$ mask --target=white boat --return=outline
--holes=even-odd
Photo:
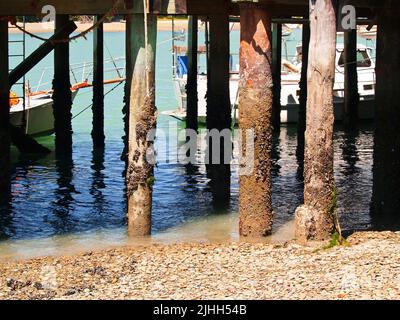
[[[19,128],[24,128],[24,133],[33,136],[38,136],[49,135],[54,133],[53,101],[51,97],[52,93],[43,93],[26,97],[25,108],[24,107],[22,99],[10,109],[10,120],[11,124]],[[72,102],[77,94],[78,90],[72,90]]]
[[[54,72],[52,67],[47,67],[42,70],[39,82],[35,87],[34,93],[30,92],[29,82],[26,89],[24,83],[25,96],[21,98],[17,98],[17,103],[10,108],[10,121],[12,125],[23,129],[25,134],[36,136],[50,135],[54,133],[54,126],[53,103],[52,96],[53,90],[42,90],[51,85],[51,80],[48,82],[43,82],[44,79],[49,78]],[[75,84],[71,87],[72,103],[80,89],[92,87],[93,67],[93,62],[84,62],[82,63],[71,64],[70,68],[71,78],[75,79]],[[112,58],[104,60],[104,66],[111,65],[111,67],[105,68],[104,73],[115,73],[112,79],[104,81],[104,85],[116,84],[116,86],[125,81],[125,67],[121,64],[125,62],[125,57]],[[113,88],[104,94],[106,95],[111,92]],[[90,106],[83,110],[87,110]]]
[[[301,46],[298,46],[295,60],[292,62],[283,61],[283,67],[281,85],[281,123],[296,123],[298,120],[299,95],[300,91],[299,85],[301,72]],[[360,96],[359,111],[359,118],[363,120],[369,120],[374,118],[375,74],[375,65],[371,55],[371,49],[358,43],[357,55],[358,91]],[[178,109],[163,112],[163,114],[170,116],[182,121],[186,120],[186,98],[187,66],[183,65],[186,61],[176,54],[176,72],[174,78],[175,92],[178,102]],[[344,114],[344,46],[340,44],[337,45],[335,84],[334,87],[334,111],[336,120],[343,120]],[[206,118],[207,103],[205,98],[207,89],[207,75],[203,73],[198,75],[198,118],[200,123],[204,123]],[[237,123],[238,111],[238,90],[239,78],[238,65],[236,68],[230,72],[230,96],[232,107],[232,119]]]

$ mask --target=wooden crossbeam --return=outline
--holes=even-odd
[[[42,13],[42,8],[47,5],[51,5],[55,7],[57,14],[84,15],[101,15],[109,12],[113,7],[117,0],[104,0],[100,1],[94,0],[32,0],[28,2],[25,0],[14,0],[11,6],[7,1],[0,1],[0,16],[15,16],[19,15],[36,16],[40,17],[46,15]],[[241,0],[152,0],[149,10],[156,15],[199,15],[222,14],[227,12],[232,15],[239,14],[238,4]],[[258,0],[258,5],[268,5],[273,17],[281,17],[302,16],[308,13],[309,0]],[[143,13],[142,5],[142,0],[120,0],[115,8],[114,15],[123,15],[128,14]],[[379,8],[383,7],[385,2],[380,0],[352,0],[349,2],[357,7],[359,16],[368,16],[372,14],[371,8]]]

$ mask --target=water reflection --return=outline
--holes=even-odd
[[[211,199],[214,212],[223,213],[227,213],[230,205],[231,191],[231,165],[226,163],[231,161],[232,150],[233,147],[230,134],[226,134],[221,137],[214,137],[211,135],[206,136],[207,147],[205,154],[205,158],[207,178],[209,179],[209,185],[212,197]],[[217,150],[214,151],[213,148],[219,145],[219,159],[215,157]]]
[[[93,197],[93,212],[102,216],[105,214],[105,199],[103,191],[106,187],[105,180],[104,182],[105,176],[103,172],[105,168],[104,163],[105,152],[104,148],[95,148],[92,152],[92,163],[91,167],[92,171],[92,181],[90,191],[90,193]]]
[[[340,147],[342,150],[342,157],[343,161],[347,164],[344,169],[344,174],[351,177],[355,175],[358,170],[356,165],[359,160],[357,146],[357,140],[360,134],[359,130],[353,130],[344,132],[343,141]]]
[[[18,160],[14,162],[15,172],[12,179],[12,191],[1,195],[0,237],[16,239],[49,236],[74,232],[94,232],[108,227],[122,232],[126,214],[123,188],[124,180],[121,174],[124,168],[124,163],[118,159],[123,146],[119,140],[108,144],[105,150],[92,150],[91,143],[83,140],[76,144],[73,156],[32,160]],[[154,235],[181,226],[189,225],[194,221],[200,221],[205,233],[212,238],[212,230],[226,230],[218,227],[204,227],[208,223],[215,223],[214,216],[221,216],[220,223],[230,220],[233,213],[237,218],[239,191],[238,165],[232,165],[230,169],[230,181],[224,185],[229,189],[228,197],[220,197],[220,184],[215,184],[203,161],[197,164],[180,164],[173,161],[160,163],[155,170],[155,180],[153,199],[153,220],[152,229]],[[340,128],[336,128],[334,137],[335,157],[335,177],[339,192],[338,201],[340,219],[344,230],[366,230],[379,224],[370,218],[369,208],[372,192],[373,130],[366,126],[357,131],[344,133]],[[300,168],[296,154],[297,144],[296,126],[283,126],[278,134],[274,136],[272,154],[273,205],[275,214],[274,231],[294,219],[295,208],[303,202],[303,183]],[[172,153],[176,146],[172,143],[168,145],[159,140],[157,147],[160,154],[168,147]],[[204,160],[205,144],[199,145],[196,157]],[[376,221],[381,220],[382,216],[377,216]]]
[[[294,125],[288,125],[281,128],[279,135],[274,136],[272,154],[273,163],[272,174],[272,197],[274,212],[274,228],[275,230],[293,219],[295,210],[303,201],[303,189],[302,180],[298,178],[298,168],[296,154],[297,143],[296,126]]]
[[[12,211],[12,198],[11,185],[11,181],[8,183],[4,183],[0,189],[0,240],[8,238],[14,234],[15,234],[15,229],[13,228]]]
[[[72,154],[63,154],[57,156],[55,165],[57,176],[57,187],[54,191],[54,197],[55,199],[52,204],[52,216],[49,216],[48,221],[53,227],[56,233],[63,233],[74,232],[75,224],[73,217],[74,205],[75,203],[74,196],[77,192],[73,183],[74,173],[73,175],[74,163],[72,158]]]
[[[362,129],[359,129],[347,131],[343,131],[341,127],[337,127],[334,135],[335,165],[335,178],[338,189],[338,212],[343,228],[349,232],[368,229],[372,226],[369,213],[369,204],[371,200],[372,190],[372,166],[373,132],[368,125]]]

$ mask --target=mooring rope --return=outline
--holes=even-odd
[[[86,39],[86,35],[95,29],[96,29],[109,18],[118,14],[118,7],[120,3],[123,0],[116,0],[114,4],[110,10],[98,20],[96,24],[74,36],[64,39],[52,40],[51,43],[55,44],[64,43],[68,43],[83,37],[84,38]],[[47,38],[41,37],[35,34],[28,31],[22,27],[18,25],[16,19],[14,19],[8,18],[8,21],[19,30],[24,33],[30,36],[31,37],[41,41],[49,41],[49,39]]]
[[[93,106],[93,103],[89,105],[82,110],[74,116],[72,117],[72,121],[73,120],[82,114],[87,110]],[[120,82],[104,94],[104,98],[106,96],[113,91],[123,83],[125,81],[122,81]]]
[[[359,62],[363,62],[372,61],[376,59],[375,57],[370,57],[372,58],[360,60],[348,62],[341,64],[341,67],[344,67],[349,65],[358,64]],[[345,72],[340,70],[336,65],[335,68],[338,73],[344,74]],[[365,67],[365,69],[374,69],[376,68],[370,67]]]

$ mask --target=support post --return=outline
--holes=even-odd
[[[93,116],[92,125],[93,125],[91,134],[94,148],[103,148],[105,143],[104,126],[104,47],[103,22],[94,30],[93,37],[93,99],[92,112]],[[99,16],[94,16],[94,24],[96,24],[100,18]]]
[[[188,39],[188,66],[187,89],[187,104],[186,127],[187,129],[191,129],[197,132],[198,128],[198,92],[197,87],[198,65],[198,20],[197,16],[189,16]]]
[[[298,140],[296,153],[298,161],[302,166],[304,159],[305,136],[306,124],[306,116],[307,94],[307,84],[308,62],[309,53],[310,35],[310,27],[309,22],[304,22],[302,28],[302,64],[300,84],[299,110],[297,130],[297,138]]]
[[[375,134],[374,145],[373,187],[372,208],[372,218],[380,228],[386,229],[396,229],[400,224],[400,143],[398,131],[400,124],[400,112],[399,108],[400,92],[400,35],[398,27],[398,19],[400,12],[400,5],[392,3],[392,5],[384,9],[378,19],[377,57],[376,68]]]
[[[69,43],[60,43],[62,44],[57,44],[54,50],[54,62],[53,99],[54,126],[55,128],[55,148],[57,154],[68,154],[72,152],[72,115],[71,111],[72,105],[72,101],[69,64]],[[55,25],[56,33],[66,25],[69,23],[69,15],[57,15]]]
[[[209,17],[210,38],[209,67],[207,93],[207,117],[206,121],[208,129],[215,129],[222,130],[231,128],[231,108],[229,90],[229,54],[230,50],[229,43],[229,18],[228,14],[221,14],[219,15],[213,15]]]
[[[296,238],[302,242],[310,240],[327,240],[331,235],[334,228],[334,217],[336,213],[336,194],[333,170],[333,126],[334,122],[333,105],[333,89],[335,74],[336,36],[336,15],[332,0],[310,0],[310,27],[311,35],[310,40],[308,74],[308,92],[305,143],[304,172],[304,204],[296,209]]]
[[[280,128],[281,100],[281,75],[282,53],[282,24],[278,23],[274,23],[272,33],[272,62],[273,84],[274,84],[273,91],[273,123],[274,131],[279,132]]]
[[[210,164],[207,166],[214,202],[218,206],[225,206],[229,203],[230,195],[230,173],[231,145],[231,107],[229,89],[229,29],[229,17],[227,13],[226,14],[212,15],[209,18],[209,30],[210,34],[207,93],[207,109],[206,124],[209,131],[208,144],[208,159]]]
[[[126,16],[126,29],[125,34],[126,58],[126,79],[124,89],[124,105],[122,110],[124,127],[124,135],[122,138],[124,144],[124,148],[121,156],[121,160],[125,161],[127,168],[128,160],[128,156],[129,124],[129,119],[130,101],[131,83],[132,71],[133,67],[132,58],[132,49],[133,41],[132,36],[134,33],[132,29],[133,27],[133,17],[131,14]],[[123,174],[126,175],[126,172]]]
[[[8,47],[8,20],[0,20],[0,97],[0,193],[10,188],[10,180],[9,182],[10,174],[10,141],[9,118],[10,103],[9,102],[9,67],[8,54],[9,56]]]
[[[131,50],[132,66],[131,85],[129,111],[129,143],[128,166],[126,180],[127,186],[128,208],[128,231],[130,236],[141,236],[150,235],[151,230],[152,191],[154,180],[154,165],[147,155],[152,151],[153,143],[148,141],[148,135],[156,128],[157,112],[155,104],[155,66],[157,31],[157,17],[151,14],[147,14],[147,19],[144,19],[144,14],[134,14],[132,17],[132,30],[136,30],[131,35],[132,52]],[[147,27],[144,27],[147,20]]]
[[[270,10],[261,7],[254,3],[241,3],[240,10],[241,39],[240,46],[240,72],[239,95],[239,126],[242,138],[241,165],[245,165],[248,154],[254,155],[252,161],[254,165],[251,172],[246,174],[240,173],[240,194],[239,199],[240,221],[239,230],[241,236],[252,237],[266,236],[271,233],[273,220],[271,171],[272,129],[273,87],[273,79],[271,65],[272,52],[271,47],[271,27],[272,19]],[[254,140],[248,143],[246,137],[251,131],[254,135]]]
[[[359,99],[358,86],[357,63],[357,29],[346,31],[344,33],[344,50],[345,64],[344,68],[345,72],[344,89],[344,108],[345,112],[344,121],[346,128],[354,129],[357,124],[358,116],[358,109]]]

